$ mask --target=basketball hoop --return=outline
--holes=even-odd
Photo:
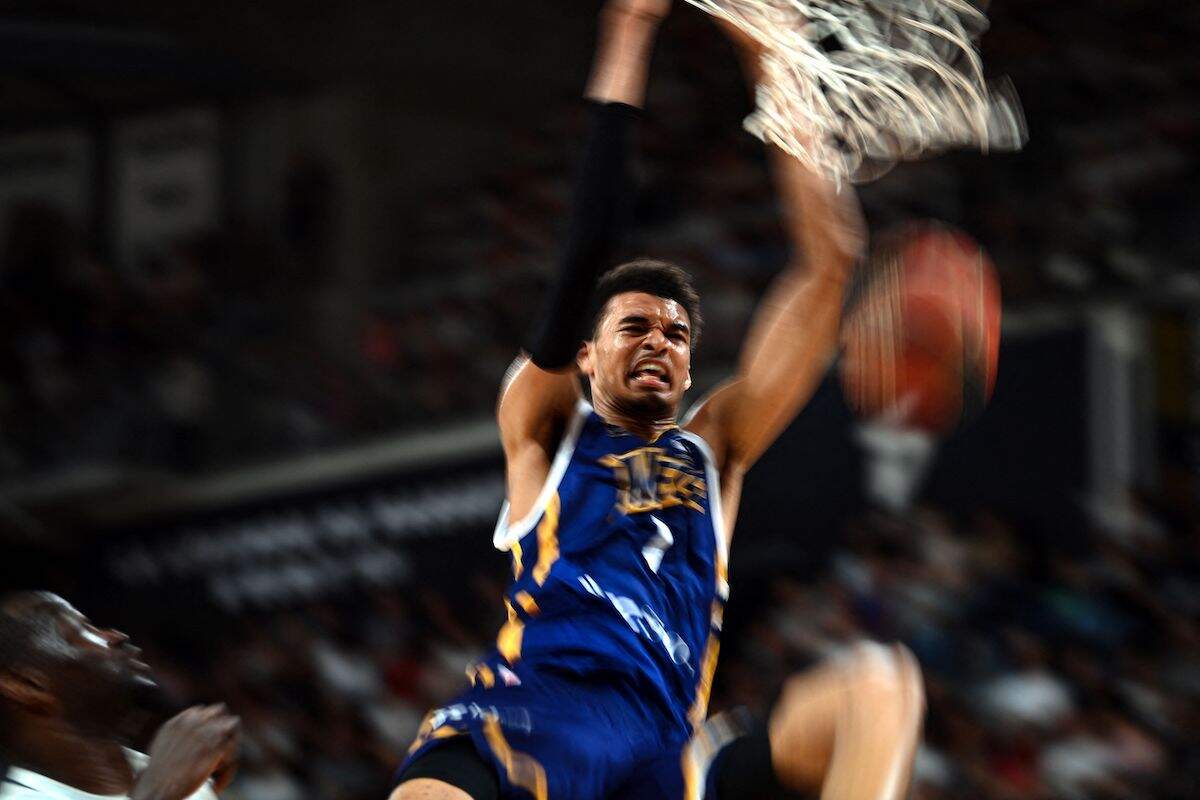
[[[745,121],[746,129],[765,142],[775,144],[831,179],[864,182],[880,176],[897,162],[956,147],[978,147],[981,151],[1020,149],[1027,136],[1018,98],[1009,80],[987,83],[976,45],[987,25],[986,14],[967,0],[687,0],[739,29],[763,46],[762,75],[756,93],[756,111]]]

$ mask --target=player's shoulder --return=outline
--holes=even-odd
[[[684,414],[680,424],[681,430],[700,444],[706,456],[718,471],[724,471],[727,465],[728,458],[723,410],[723,401],[725,384],[723,384],[699,400]]]
[[[579,379],[575,371],[551,371],[540,368],[523,354],[513,362],[505,376],[497,403],[497,420],[503,445],[508,453],[536,444],[553,451],[566,425],[574,414],[582,395]]]

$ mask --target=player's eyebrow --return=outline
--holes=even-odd
[[[622,326],[628,324],[637,324],[646,326],[649,325],[649,317],[638,315],[631,315],[622,318],[618,323],[618,326]]]
[[[650,318],[640,315],[630,315],[623,318],[617,323],[619,327],[629,324],[634,324],[646,326],[650,326]],[[690,328],[686,323],[676,320],[669,324],[667,327],[672,330],[678,330],[685,333],[690,333]]]

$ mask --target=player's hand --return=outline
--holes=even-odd
[[[184,711],[164,723],[155,736],[149,748],[149,764],[139,777],[131,795],[131,800],[183,800],[198,790],[210,777],[214,777],[214,788],[217,792],[224,788],[232,777],[240,732],[240,719],[229,713],[223,703],[210,706],[195,706]]]
[[[661,22],[669,13],[672,0],[610,0],[605,5],[603,13],[607,15],[625,15],[653,23]]]
[[[670,10],[672,0],[608,0],[601,12],[596,55],[585,96],[602,103],[618,102],[640,108],[644,103],[650,56],[661,22]]]

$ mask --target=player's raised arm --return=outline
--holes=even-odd
[[[776,279],[755,314],[734,378],[715,392],[698,410],[687,426],[709,440],[725,468],[749,468],[790,423],[815,390],[835,354],[838,343],[842,308],[849,276],[863,244],[863,227],[853,190],[847,183],[839,188],[776,147],[769,146],[771,165],[784,210],[784,224],[793,245],[792,261]],[[736,35],[750,79],[755,79],[759,55],[747,39]]]
[[[574,360],[587,331],[589,305],[597,279],[608,268],[619,232],[622,213],[631,196],[630,162],[637,119],[644,100],[649,61],[658,26],[670,8],[670,0],[612,0],[604,7],[594,64],[586,94],[591,106],[590,128],[574,198],[567,240],[559,257],[558,274],[527,341],[525,352],[514,364],[502,388],[498,405],[498,421],[510,463],[517,451],[532,446],[553,450],[553,439],[581,393]]]

